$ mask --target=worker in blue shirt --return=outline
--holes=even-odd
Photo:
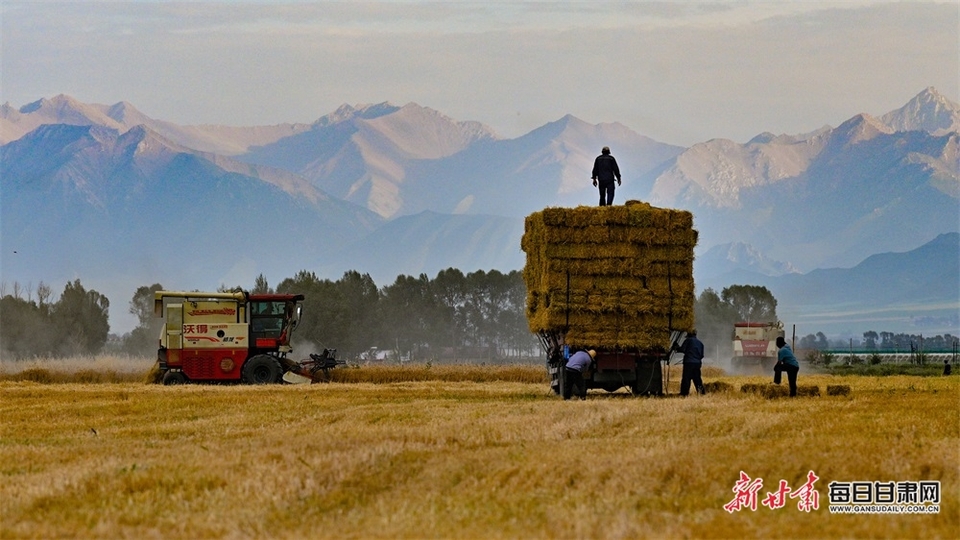
[[[571,397],[574,385],[577,391],[577,396],[582,400],[586,400],[586,384],[583,375],[588,370],[596,356],[595,350],[583,351],[581,350],[572,355],[567,362],[564,369],[563,399],[568,401]]]
[[[683,353],[683,367],[680,391],[680,396],[687,396],[689,392],[691,382],[693,383],[696,390],[700,395],[705,393],[701,375],[702,360],[704,356],[704,345],[697,337],[696,330],[692,330],[688,334],[682,345],[675,346],[674,350]]]
[[[789,345],[786,344],[784,337],[777,337],[776,344],[779,349],[778,354],[778,360],[775,369],[774,383],[779,385],[781,381],[781,374],[784,370],[787,372],[790,389],[790,396],[794,398],[797,394],[797,376],[799,369],[799,363]]]

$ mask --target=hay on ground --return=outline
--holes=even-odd
[[[783,384],[779,385],[773,384],[743,384],[741,387],[741,392],[746,393],[753,393],[769,399],[784,397],[789,397],[789,385]],[[816,397],[821,395],[819,386],[815,385],[797,385],[797,397]]]
[[[826,388],[826,392],[828,396],[846,396],[850,395],[851,391],[851,387],[848,385],[828,385]]]
[[[703,385],[705,393],[709,394],[712,393],[720,393],[733,392],[735,388],[731,384],[721,381],[714,381],[706,383]]]

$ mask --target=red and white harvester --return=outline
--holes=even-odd
[[[300,320],[304,296],[297,294],[254,294],[243,291],[227,292],[208,292],[156,291],[153,312],[164,320],[159,339],[158,362],[163,384],[168,385],[192,382],[242,382],[247,384],[294,383],[314,382],[319,379],[319,373],[344,363],[335,359],[336,349],[326,349],[323,354],[310,354],[310,360],[296,362],[287,358],[287,354],[292,352],[291,337]]]
[[[739,322],[734,325],[732,368],[742,368],[750,366],[758,366],[765,370],[772,369],[777,360],[778,350],[776,343],[776,338],[785,336],[782,322],[777,321],[773,322]]]

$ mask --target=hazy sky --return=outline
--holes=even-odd
[[[416,102],[459,120],[477,120],[512,138],[570,113],[590,123],[619,122],[658,141],[686,145],[718,137],[744,141],[763,131],[796,134],[839,123],[860,112],[879,115],[899,107],[927,86],[934,86],[952,100],[959,99],[960,2],[815,1],[507,2],[188,2],[20,3],[2,1],[2,54],[0,70],[0,99],[17,107],[63,92],[85,102],[108,104],[126,100],[151,117],[186,124],[257,125],[313,121],[344,103]]]

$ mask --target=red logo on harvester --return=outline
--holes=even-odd
[[[187,313],[190,315],[193,316],[221,315],[235,315],[237,311],[233,308],[222,308],[218,309],[196,309]]]

